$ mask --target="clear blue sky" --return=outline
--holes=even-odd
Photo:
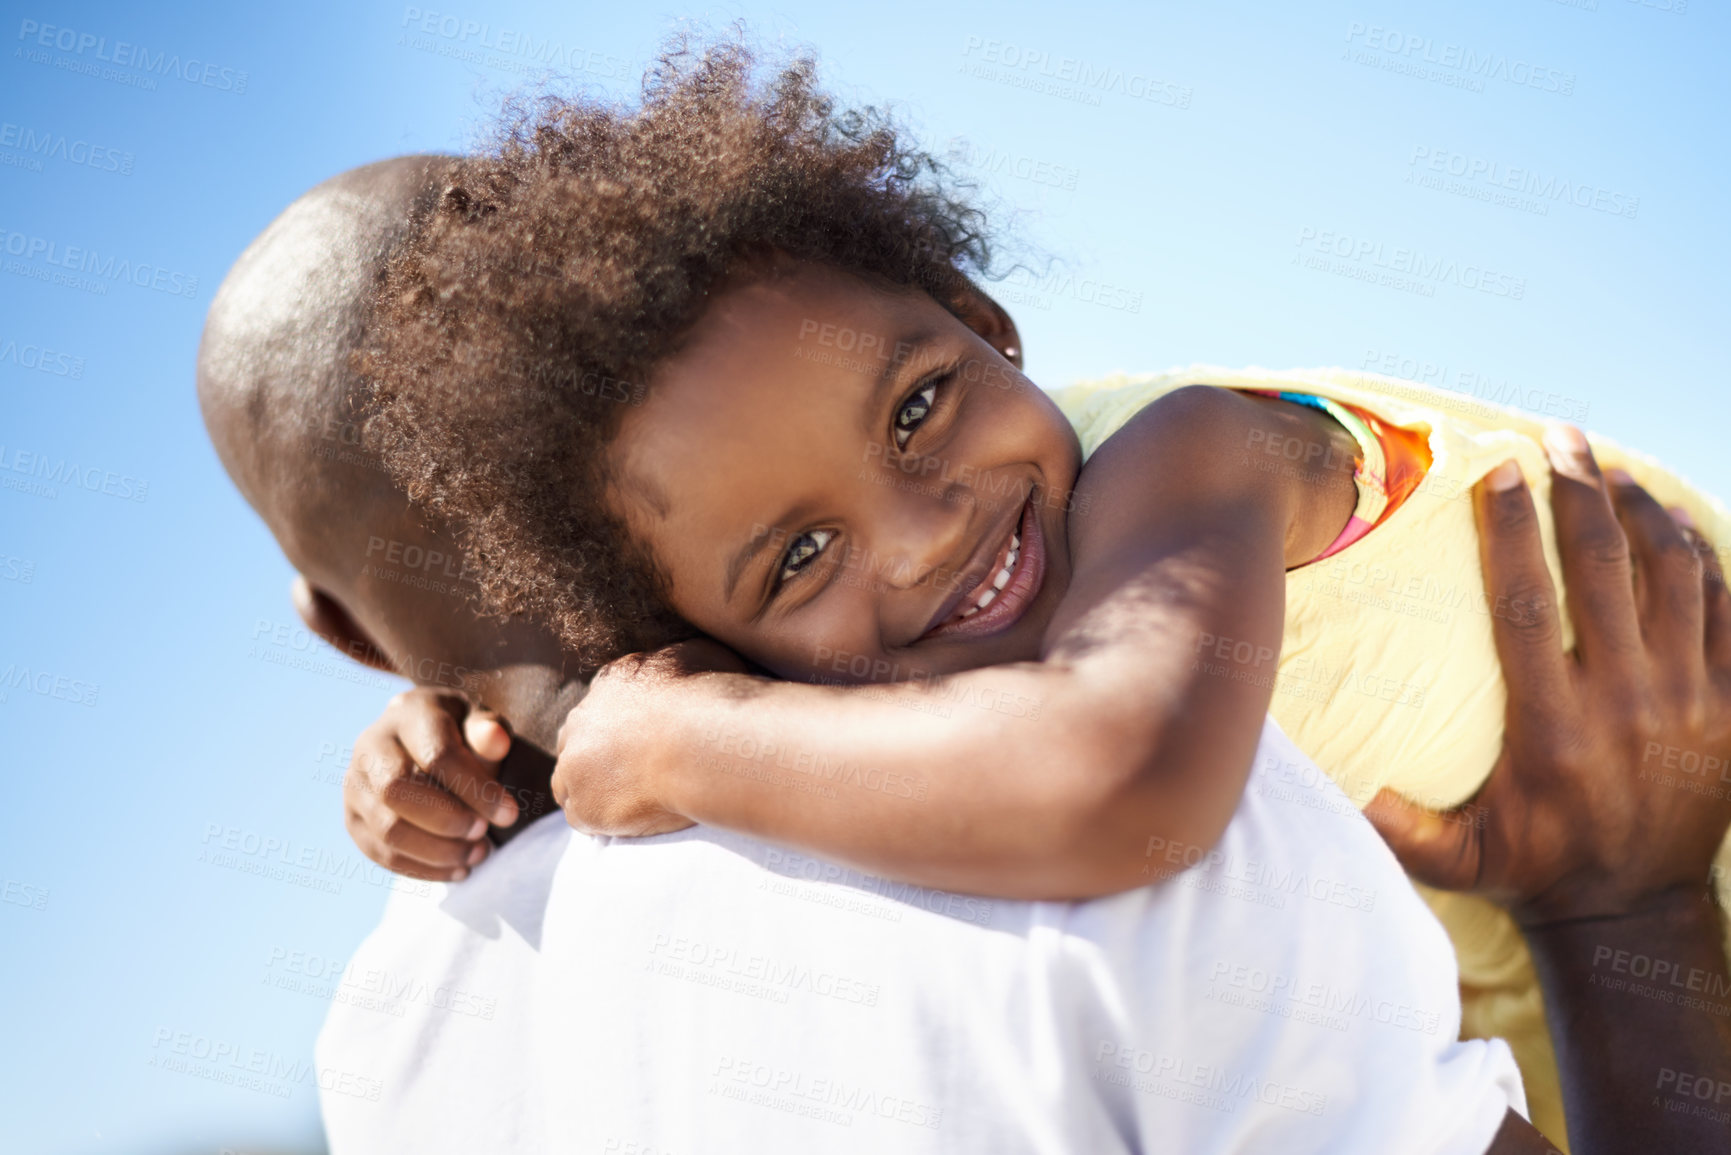
[[[204,308],[234,256],[291,198],[340,169],[403,152],[460,149],[549,50],[587,81],[629,93],[642,62],[679,19],[747,20],[762,38],[815,48],[844,99],[897,104],[930,141],[977,165],[1026,244],[1062,259],[1066,278],[1005,286],[1039,383],[1188,363],[1372,367],[1568,416],[1658,455],[1721,496],[1731,495],[1726,366],[1731,32],[1722,6],[1693,0],[1092,4],[798,3],[681,9],[608,3],[17,4],[7,0],[0,35],[0,720],[0,992],[0,1131],[10,1152],[129,1152],[317,1149],[316,1096],[303,1071],[327,1002],[271,983],[286,952],[311,952],[338,967],[375,920],[386,893],[350,847],[338,815],[342,750],[396,689],[387,679],[354,673],[294,629],[286,565],[207,447],[191,377]],[[275,1073],[259,1091],[164,1069],[164,1032],[253,1055]],[[226,840],[320,855],[340,882],[334,894],[248,873],[208,853]],[[92,253],[129,277],[53,282]]]

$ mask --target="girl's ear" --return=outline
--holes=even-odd
[[[970,283],[961,303],[962,307],[958,315],[966,325],[989,343],[1019,370],[1023,368],[1023,354],[1021,338],[1013,320],[1001,305],[977,287]]]

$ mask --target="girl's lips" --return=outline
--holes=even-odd
[[[988,589],[997,570],[993,569],[939,625],[927,631],[923,638],[963,638],[980,637],[1001,631],[1020,619],[1042,587],[1046,561],[1043,537],[1034,509],[1032,492],[1022,510],[1018,531],[1020,538],[1019,556],[1008,582],[986,606],[966,617],[956,616],[965,608],[975,604],[978,597]],[[997,557],[1004,557],[1010,545],[1007,541]]]

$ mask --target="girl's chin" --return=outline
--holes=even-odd
[[[957,637],[953,638],[937,637],[924,644],[933,647],[932,659],[925,664],[934,667],[933,673],[952,674],[994,665],[1039,660],[1046,621],[1050,616],[1043,597],[1031,606],[1014,625],[1000,632],[979,638]]]

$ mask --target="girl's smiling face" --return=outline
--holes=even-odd
[[[613,444],[611,502],[669,579],[672,607],[694,626],[785,679],[887,681],[1036,658],[1047,625],[1069,582],[1065,510],[1080,467],[1080,443],[1055,405],[1004,356],[1017,339],[1008,318],[983,298],[974,329],[922,292],[884,289],[827,266],[781,259],[765,275],[720,290],[675,355],[658,366],[645,404],[627,415]]]

